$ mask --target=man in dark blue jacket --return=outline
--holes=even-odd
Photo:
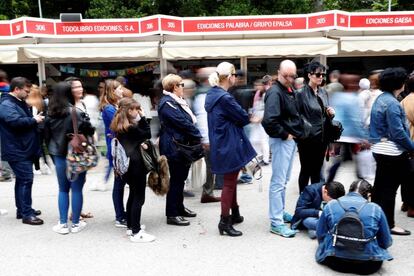
[[[322,182],[306,186],[304,190],[301,194],[297,202],[295,213],[292,219],[292,229],[297,229],[301,227],[308,229],[309,237],[313,239],[316,238],[316,227],[324,205],[332,199],[336,199],[346,194],[344,187],[341,183],[335,181],[326,183]]]
[[[17,211],[17,219],[22,218],[24,224],[37,225],[43,224],[43,221],[35,216],[40,215],[40,211],[32,209],[32,196],[31,198],[33,179],[33,161],[40,156],[40,150],[37,133],[37,125],[44,120],[44,116],[38,115],[33,117],[25,101],[26,98],[30,92],[31,83],[26,79],[22,77],[16,77],[11,80],[10,87],[10,93],[2,95],[0,102],[0,124],[2,160],[8,161],[16,177],[15,188],[15,196]]]

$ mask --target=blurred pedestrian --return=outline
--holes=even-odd
[[[34,168],[35,166],[34,174],[39,174],[50,175],[51,171],[47,159],[47,153],[44,147],[44,122],[40,122],[37,129],[39,140],[39,146],[41,150],[41,158],[35,160]],[[26,100],[27,104],[29,105],[33,115],[34,116],[39,114],[45,116],[47,113],[47,106],[41,94],[39,87],[36,85],[32,85],[30,92]]]
[[[208,81],[208,76],[215,71],[215,67],[208,67],[199,69],[197,73],[197,77],[200,83],[195,92],[193,104],[193,110],[195,115],[197,119],[197,123],[196,125],[199,130],[202,137],[201,141],[203,145],[205,156],[204,158],[206,166],[206,180],[203,185],[203,189],[202,194],[200,201],[203,203],[219,202],[222,198],[214,196],[214,176],[211,169],[210,148],[209,136],[208,131],[208,122],[207,118],[208,116],[204,106],[208,90],[211,88]]]
[[[108,167],[105,176],[105,182],[107,182],[111,173],[113,166],[113,160],[111,142],[114,135],[110,128],[110,126],[117,110],[119,101],[122,97],[122,86],[120,82],[112,79],[107,79],[105,82],[105,87],[104,92],[100,99],[100,103],[99,107],[101,112],[105,127],[105,135],[107,150]],[[115,213],[115,227],[126,228],[127,224],[126,214],[124,204],[124,193],[126,182],[119,176],[115,174],[112,195]]]
[[[258,155],[260,158],[260,164],[264,166],[268,165],[270,156],[269,141],[269,137],[265,131],[261,123],[263,119],[264,113],[264,100],[266,91],[262,80],[258,80],[255,85],[257,90],[254,101],[253,105],[251,119],[250,117],[251,130],[249,139]]]
[[[335,111],[335,120],[341,122],[343,129],[340,139],[331,145],[332,157],[332,164],[328,170],[328,175],[326,180],[329,182],[334,180],[337,172],[340,166],[343,162],[353,160],[353,156],[357,153],[360,147],[364,148],[369,147],[367,139],[368,139],[368,133],[363,125],[362,112],[358,103],[358,97],[357,92],[359,88],[359,84],[360,76],[352,74],[342,74],[340,78],[342,84],[345,90],[333,93],[330,96],[330,103]],[[358,178],[362,178],[358,169],[359,164],[355,161],[357,170],[356,171]]]

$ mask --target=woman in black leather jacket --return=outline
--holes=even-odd
[[[89,136],[94,135],[94,129],[90,123],[87,114],[75,107],[70,84],[64,82],[60,82],[54,87],[52,95],[50,99],[48,112],[45,124],[45,137],[49,152],[54,162],[59,186],[58,202],[60,218],[58,224],[53,227],[53,231],[61,234],[76,233],[82,230],[86,226],[86,222],[80,221],[80,214],[82,209],[83,199],[82,191],[85,181],[85,176],[86,172],[80,173],[77,179],[73,181],[69,181],[66,174],[67,167],[66,162],[66,156],[68,152],[68,145],[69,141],[68,134],[74,133],[71,113],[73,108],[76,108],[77,121],[78,125],[79,133]],[[72,191],[72,223],[70,228],[67,223],[69,204],[69,194],[70,188]]]
[[[328,96],[326,91],[320,87],[323,80],[326,75],[326,69],[320,62],[311,62],[304,67],[304,76],[306,83],[297,96],[299,108],[299,112],[312,124],[312,128],[308,137],[304,139],[298,139],[297,143],[299,152],[301,167],[299,178],[299,189],[301,193],[309,183],[309,178],[312,183],[317,183],[321,181],[321,170],[325,153],[327,148],[327,144],[324,140],[324,126],[328,116],[334,117],[334,109],[328,106]]]

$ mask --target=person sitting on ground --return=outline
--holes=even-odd
[[[336,271],[347,273],[353,273],[367,275],[377,272],[381,267],[384,260],[393,260],[387,250],[392,244],[392,240],[390,231],[386,217],[380,206],[374,203],[369,202],[372,188],[371,184],[364,180],[358,180],[351,184],[348,194],[336,200],[330,201],[325,207],[319,219],[317,227],[317,236],[319,244],[316,254],[316,261],[327,266]],[[355,230],[359,230],[359,235]]]
[[[330,200],[339,198],[345,195],[345,190],[343,185],[338,182],[333,181],[328,183],[322,182],[313,184],[306,186],[304,190],[298,199],[296,206],[295,213],[292,219],[292,229],[297,229],[304,228],[308,230],[308,234],[311,239],[316,238],[316,229],[319,218],[322,212],[323,208]]]

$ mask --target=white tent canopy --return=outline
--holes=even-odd
[[[82,59],[105,58],[158,58],[158,49],[159,41],[150,41],[152,42],[122,43],[77,43],[55,44],[24,45],[23,49],[25,54],[28,58],[39,59],[37,58],[52,59]]]
[[[301,38],[279,39],[257,39],[235,40],[210,40],[188,41],[167,41],[161,45],[163,58],[167,59],[188,58],[207,58],[230,57],[246,57],[269,56],[311,56],[320,54],[329,56],[338,54],[338,44],[336,40],[320,37],[314,38]]]
[[[14,46],[0,46],[0,63],[16,63],[18,60],[18,47]]]
[[[410,51],[414,51],[414,36],[360,36],[358,37],[340,37],[340,43],[341,51],[348,52],[387,52],[400,51],[405,52]]]

